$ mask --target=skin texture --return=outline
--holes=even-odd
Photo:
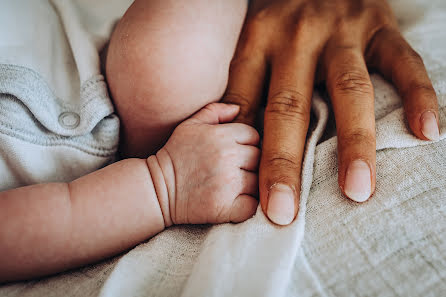
[[[106,77],[115,106],[122,123],[120,151],[125,157],[145,157],[156,152],[163,146],[177,125],[209,103],[219,101],[224,93],[227,83],[229,64],[233,55],[247,8],[247,1],[234,0],[218,1],[194,0],[185,2],[170,0],[157,1],[137,0],[132,4],[116,27],[112,35],[108,50],[106,65]]]
[[[400,34],[394,15],[385,0],[279,0],[275,1],[263,0],[243,1],[191,1],[186,8],[174,1],[134,1],[112,36],[107,64],[107,77],[118,112],[123,120],[123,138],[122,151],[126,157],[143,155],[165,142],[174,126],[200,107],[221,97],[226,86],[222,101],[239,105],[242,111],[235,121],[253,125],[266,89],[267,97],[259,186],[262,209],[273,222],[284,226],[293,221],[298,212],[302,158],[310,115],[311,97],[315,82],[324,82],[331,98],[336,120],[338,139],[338,173],[340,190],[348,197],[357,202],[365,201],[374,193],[376,181],[375,148],[374,92],[368,72],[372,67],[394,84],[402,97],[410,129],[419,139],[432,140],[438,138],[438,109],[436,96],[421,59]],[[271,204],[269,196],[276,197]]]
[[[338,169],[339,185],[344,194],[353,200],[360,202],[367,200],[375,190],[376,175],[375,160],[376,152],[374,106],[374,94],[367,67],[374,67],[395,85],[402,97],[410,129],[419,139],[432,140],[438,138],[438,108],[436,95],[420,57],[400,35],[394,15],[385,0],[337,0],[333,1],[315,0],[283,0],[275,1],[255,0],[250,2],[247,16],[230,70],[228,86],[222,101],[241,105],[241,113],[235,121],[252,124],[260,103],[263,89],[269,76],[267,105],[264,122],[264,134],[259,179],[261,204],[263,210],[273,222],[285,226],[293,221],[298,211],[301,166],[306,134],[308,129],[312,91],[315,80],[324,81],[332,101],[336,121],[338,140]]]
[[[247,125],[234,123],[220,124],[233,120],[240,110],[238,106],[215,103],[207,106],[191,118],[179,125],[168,142],[157,154],[145,159],[127,159],[113,164],[69,183],[41,184],[0,192],[0,283],[9,281],[26,279],[51,274],[97,261],[124,251],[153,236],[173,224],[193,224],[239,222],[254,216],[258,203],[255,197],[258,188],[256,171],[259,163],[260,152],[257,146],[260,137],[255,130]]]
[[[191,118],[177,127],[167,143],[157,154],[166,182],[170,205],[170,216],[173,224],[196,224],[238,222],[244,221],[254,215],[258,202],[255,197],[258,197],[258,179],[257,172],[260,156],[260,151],[256,146],[259,142],[259,135],[255,129],[245,124],[231,123],[220,125],[216,124],[233,120],[238,113],[239,109],[237,105],[227,106],[221,103],[214,103],[208,105]]]
[[[333,103],[338,135],[339,185],[346,195],[358,201],[365,201],[375,189],[375,137],[373,107],[373,89],[366,68],[374,67],[395,84],[402,97],[410,129],[418,138],[426,140],[438,138],[438,110],[436,96],[420,58],[400,35],[392,12],[384,0],[279,0],[275,1],[253,0],[248,7],[246,1],[218,1],[190,0],[186,6],[178,1],[137,0],[130,8],[113,33],[106,64],[107,78],[113,99],[123,124],[121,150],[123,156],[145,157],[159,151],[147,159],[124,160],[67,184],[49,184],[29,186],[0,193],[0,241],[9,244],[0,246],[0,282],[45,275],[99,260],[129,248],[173,224],[239,222],[253,215],[257,202],[254,198],[259,190],[262,209],[274,223],[288,225],[297,215],[302,155],[308,126],[311,95],[315,81],[325,81]],[[258,187],[255,173],[260,153],[256,146],[259,136],[243,122],[253,124],[265,86],[268,92]],[[169,137],[176,126],[208,103],[219,100],[224,92],[223,101],[239,105],[241,109],[220,104],[210,105],[184,123]],[[240,123],[217,125],[228,120]]]

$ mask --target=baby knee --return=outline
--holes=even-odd
[[[163,121],[176,123],[189,116],[208,103],[219,100],[223,93],[226,86],[229,63],[232,56],[232,52],[220,37],[209,29],[207,24],[196,24],[192,20],[176,15],[162,19],[158,16],[152,16],[137,7],[131,7],[118,25],[112,37],[107,55],[106,74],[111,94],[121,118],[131,117],[135,120],[139,119],[144,122],[154,121],[161,116]]]
[[[247,7],[247,2],[236,0],[212,2],[205,0],[191,0],[185,5],[182,1],[136,0],[118,24],[111,38],[106,60],[106,75],[113,101],[121,121],[121,153],[126,156],[145,156],[149,153],[153,153],[164,144],[176,125],[209,103],[220,100],[226,87],[230,62],[232,58]]]

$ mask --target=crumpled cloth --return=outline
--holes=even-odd
[[[333,117],[324,96],[315,92],[312,106],[314,115],[304,159],[300,212],[296,221],[288,227],[272,226],[259,208],[254,218],[240,224],[227,224],[215,226],[176,226],[168,229],[123,255],[85,268],[40,280],[7,285],[0,288],[0,296],[190,296],[415,296],[444,296],[446,289],[446,37],[446,4],[443,0],[429,1],[412,1],[394,0],[391,3],[405,37],[422,56],[439,99],[441,130],[440,141],[434,143],[418,140],[409,132],[399,96],[393,87],[376,74],[371,76],[375,89],[375,104],[377,140],[377,186],[375,195],[366,203],[358,204],[343,197],[337,183],[336,136],[321,141],[321,137],[334,129],[326,123]]]

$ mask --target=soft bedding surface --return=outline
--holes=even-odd
[[[273,296],[444,296],[446,292],[446,46],[446,1],[441,1],[392,0],[391,2],[405,36],[411,44],[423,57],[439,99],[441,123],[441,140],[435,143],[422,142],[411,135],[407,127],[399,97],[393,87],[376,74],[371,76],[375,87],[377,128],[377,189],[375,195],[366,203],[359,205],[344,198],[337,186],[336,137],[320,141],[323,134],[329,134],[333,128],[329,123],[332,116],[324,95],[315,93],[313,100],[314,116],[304,162],[302,193],[299,217],[291,226],[284,228],[272,226],[259,209],[255,217],[244,223],[215,226],[179,226],[171,228],[124,254],[95,265],[40,280],[11,284],[0,287],[0,296]]]

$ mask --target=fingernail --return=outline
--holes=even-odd
[[[420,121],[421,119],[421,131],[425,137],[429,139],[434,141],[439,140],[439,130],[435,114],[431,111],[427,111],[422,114]]]
[[[270,189],[268,197],[268,201],[267,214],[270,220],[276,224],[281,225],[286,225],[290,224],[293,220],[295,215],[295,192],[289,186],[282,184],[275,184]]]
[[[371,172],[370,168],[367,163],[361,160],[356,160],[351,162],[347,170],[346,175],[344,187],[344,191],[347,196],[351,199],[357,202],[364,202],[370,197],[371,193]]]

